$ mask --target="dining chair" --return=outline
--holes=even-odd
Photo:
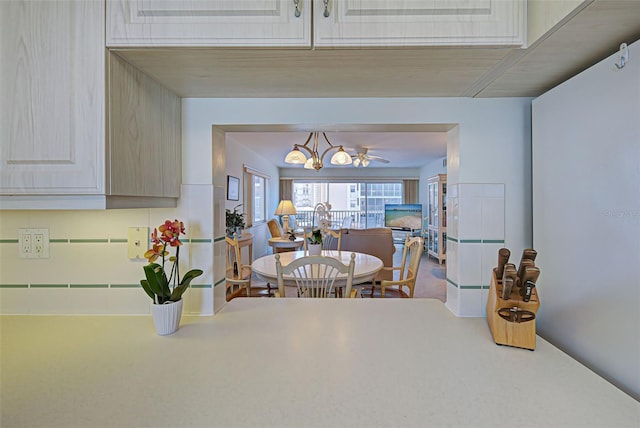
[[[283,235],[282,231],[278,222],[274,219],[270,219],[267,223],[270,233],[272,238],[281,238]]]
[[[278,282],[278,296],[285,297],[284,284],[285,276],[295,281],[298,297],[310,298],[355,297],[358,290],[352,289],[353,275],[355,267],[355,256],[352,252],[348,266],[336,258],[324,256],[307,256],[295,259],[284,267],[280,261],[280,255],[276,253],[276,270]],[[335,293],[335,289],[343,285],[335,285],[339,274],[347,274],[344,293]]]
[[[229,301],[236,297],[260,297],[273,295],[268,283],[266,287],[251,287],[251,281],[252,271],[251,266],[242,263],[241,252],[237,236],[234,232],[233,237],[225,237],[227,246],[226,257],[226,273],[225,277],[226,283],[226,300]]]
[[[334,250],[341,251],[342,235],[342,229],[335,230],[333,229],[327,229],[323,236],[322,245],[322,250]],[[304,250],[307,251],[308,249],[308,240],[307,238],[311,237],[312,231],[313,229],[309,228],[305,228],[303,233],[304,245]]]
[[[374,297],[375,289],[379,288],[381,298],[387,297],[387,293],[394,297],[409,298],[413,298],[414,294],[416,280],[424,248],[424,240],[420,237],[411,237],[407,236],[405,240],[403,252],[400,266],[387,267],[383,267],[382,271],[390,271],[399,273],[397,279],[380,280],[378,286],[374,279],[370,297]],[[407,287],[408,293],[404,291],[404,287]]]

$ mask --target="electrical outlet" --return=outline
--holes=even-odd
[[[41,229],[21,228],[19,231],[19,254],[21,258],[49,258],[49,229]]]

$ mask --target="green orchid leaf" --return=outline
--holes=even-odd
[[[195,278],[203,274],[203,271],[199,269],[193,269],[186,273],[183,278],[179,286],[174,289],[169,300],[173,301],[177,301],[181,299],[183,294],[188,288],[191,281]]]
[[[155,304],[155,294],[152,290],[149,284],[148,280],[140,280],[142,287],[147,294],[154,302]]]
[[[150,288],[158,297],[159,303],[161,303],[160,300],[165,300],[170,296],[171,292],[168,285],[168,281],[165,273],[161,265],[154,263],[152,263],[143,267],[145,274],[147,280]]]

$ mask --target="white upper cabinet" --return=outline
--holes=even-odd
[[[526,0],[240,0],[107,0],[107,47],[148,46],[298,47],[473,46],[525,46]]]
[[[526,5],[525,0],[314,0],[314,47],[443,46],[521,46],[525,44],[525,16]]]
[[[0,129],[0,209],[90,209],[176,206],[181,180],[181,103],[178,97],[115,55],[106,51],[104,41],[105,3],[83,0],[23,1],[0,1]]]
[[[311,47],[311,0],[180,0],[107,0],[107,47],[148,46],[291,46]]]

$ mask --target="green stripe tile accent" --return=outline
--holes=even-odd
[[[127,239],[119,238],[111,238],[110,241],[112,243],[127,243],[128,241]]]
[[[467,240],[462,240],[462,239],[458,242],[461,243],[481,243],[482,241],[478,239],[478,240],[473,239]]]
[[[482,285],[482,289],[488,289],[491,287],[488,285]]]
[[[141,288],[141,285],[139,284],[110,284],[110,288]]]
[[[182,239],[179,240],[184,244],[185,243],[190,243],[190,239],[186,238],[184,238]]]
[[[108,243],[108,239],[70,239],[70,243]]]
[[[214,238],[214,242],[219,242],[224,240],[225,238],[225,236],[220,237]]]
[[[193,284],[192,283],[191,288],[202,289],[208,289],[212,288],[212,285],[210,284]]]
[[[69,241],[69,239],[50,239],[50,243],[68,243]]]
[[[463,289],[482,289],[482,286],[478,285],[470,285],[464,286],[462,285],[458,288]]]
[[[220,280],[214,284],[214,287],[220,285],[220,284],[225,283],[226,279],[224,278]]]
[[[192,239],[191,242],[194,243],[210,243],[213,241],[210,239]]]
[[[30,284],[30,287],[33,288],[68,288],[68,284]]]
[[[0,284],[0,288],[8,288],[12,289],[21,288],[28,288],[28,284]]]
[[[455,287],[458,288],[458,285],[454,282],[448,278],[446,278],[446,281]]]
[[[70,288],[82,288],[86,289],[91,288],[108,288],[108,284],[70,284]]]
[[[483,240],[483,243],[502,243],[503,245],[504,241],[505,240]]]
[[[458,239],[454,237],[447,236],[447,240],[450,241],[454,242],[458,242]]]
[[[0,243],[5,244],[18,244],[19,242],[19,240],[17,239],[0,239]]]

